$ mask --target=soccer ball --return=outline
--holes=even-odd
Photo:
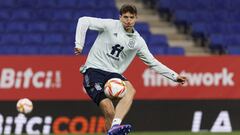
[[[104,92],[107,97],[112,99],[115,98],[121,98],[126,94],[127,90],[125,82],[118,78],[111,78],[113,79],[109,79],[105,85],[104,88]]]
[[[30,113],[33,109],[33,105],[32,101],[27,98],[21,98],[23,99],[19,99],[16,105],[18,112],[26,114]]]

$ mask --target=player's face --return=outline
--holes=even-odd
[[[121,15],[120,16],[120,21],[122,22],[124,29],[128,32],[132,32],[133,28],[133,27],[135,24],[137,18],[136,14],[131,14],[130,12],[126,12],[128,13],[125,13]]]

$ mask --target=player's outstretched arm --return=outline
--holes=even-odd
[[[187,77],[183,76],[181,76],[179,75],[176,80],[178,83],[183,84],[188,80]]]
[[[80,55],[82,51],[82,49],[78,48],[74,48],[74,51],[75,55]]]

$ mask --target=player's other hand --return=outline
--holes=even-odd
[[[181,84],[184,84],[188,79],[184,76],[178,76],[176,81]]]
[[[74,48],[74,51],[75,55],[80,55],[82,51],[82,49],[78,48]]]

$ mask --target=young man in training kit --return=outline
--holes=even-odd
[[[129,133],[132,128],[130,124],[120,125],[123,119],[129,110],[131,106],[136,91],[133,86],[122,74],[125,71],[136,55],[146,64],[151,68],[155,70],[160,74],[174,81],[182,84],[186,81],[186,77],[181,76],[158,61],[153,56],[149,51],[147,46],[144,40],[134,28],[135,23],[137,18],[137,10],[135,6],[128,4],[126,4],[121,7],[120,12],[120,20],[107,19],[103,19],[90,17],[83,17],[79,18],[76,31],[75,52],[76,55],[80,55],[81,52],[84,46],[86,32],[88,29],[95,30],[99,32],[98,36],[91,49],[88,55],[85,65],[80,68],[81,74],[82,72],[84,76],[83,83],[85,88],[88,94],[91,98],[100,108],[105,116],[107,132],[108,135],[124,135]],[[119,101],[115,108],[110,98],[109,100],[104,93],[104,85],[110,78],[119,78],[126,82],[127,89],[127,93]]]

